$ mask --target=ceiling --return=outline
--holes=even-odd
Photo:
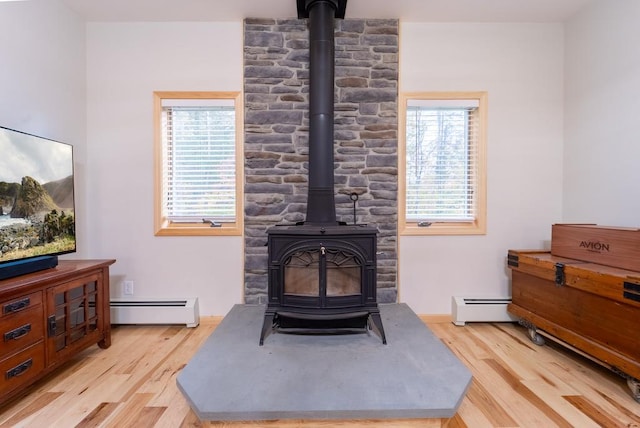
[[[345,18],[397,18],[405,22],[562,22],[572,16],[584,6],[595,0],[348,0]],[[87,21],[128,22],[145,21],[238,21],[248,17],[255,18],[296,18],[296,0],[99,0],[60,0]]]

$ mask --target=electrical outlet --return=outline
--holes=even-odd
[[[134,282],[130,280],[125,280],[127,281],[123,281],[123,291],[124,295],[133,295],[134,293]]]

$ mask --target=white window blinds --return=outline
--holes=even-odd
[[[409,100],[407,105],[406,126],[406,220],[413,222],[472,222],[476,220],[477,210],[479,121],[479,100]]]
[[[166,218],[174,222],[200,222],[204,220],[219,222],[234,222],[236,213],[236,152],[235,107],[232,100],[187,100],[167,99],[162,101],[163,169],[163,206]]]

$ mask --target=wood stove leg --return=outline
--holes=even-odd
[[[378,333],[382,340],[382,343],[386,345],[387,343],[385,334],[380,314],[377,312],[373,312],[371,313],[370,314],[370,318]]]
[[[265,337],[272,331],[275,312],[267,311],[265,313],[259,344],[261,346],[263,346]]]

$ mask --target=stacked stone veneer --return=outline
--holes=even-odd
[[[246,19],[244,23],[244,80],[245,230],[245,303],[267,303],[267,229],[277,224],[290,224],[306,220],[308,168],[308,106],[309,48],[307,20]],[[378,303],[395,302],[397,297],[397,117],[398,65],[398,20],[336,20],[335,42],[336,46],[334,141],[336,212],[339,221],[353,223],[353,205],[349,196],[355,192],[360,196],[357,205],[357,222],[376,226],[379,230],[378,243]]]

